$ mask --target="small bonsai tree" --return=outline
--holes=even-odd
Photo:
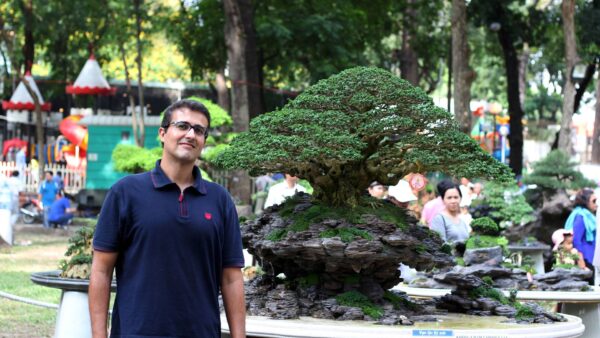
[[[474,218],[489,216],[498,223],[501,229],[507,228],[512,225],[522,225],[530,222],[535,219],[534,210],[527,202],[524,196],[520,193],[515,181],[508,183],[504,183],[490,182],[486,183],[485,190],[482,198],[473,200],[470,211]]]
[[[470,224],[474,233],[481,235],[497,236],[501,232],[499,227],[494,220],[488,217],[475,218],[477,219],[472,220],[471,224]]]
[[[586,187],[597,187],[594,182],[584,177],[582,173],[576,170],[577,163],[570,160],[568,155],[559,150],[553,150],[543,159],[533,164],[533,172],[529,175],[524,177],[523,184],[536,185],[535,191],[540,192],[545,201],[558,192],[563,192],[568,189],[576,190]]]
[[[486,177],[491,179],[508,180],[511,175],[509,169],[484,152],[468,135],[460,132],[456,123],[448,112],[434,105],[431,99],[422,91],[387,71],[375,68],[357,67],[318,82],[280,110],[262,115],[252,120],[249,131],[241,134],[232,141],[230,148],[223,151],[216,160],[217,164],[230,169],[241,168],[249,170],[251,175],[258,175],[270,172],[287,172],[308,180],[313,188],[315,198],[327,204],[337,206],[345,205],[356,206],[368,185],[375,180],[387,185],[394,185],[408,173],[421,173],[429,171],[442,171],[458,177]]]
[[[475,249],[499,246],[506,252],[508,243],[508,240],[504,237],[500,236],[500,229],[496,222],[491,217],[482,217],[473,219],[470,225],[473,231],[473,235],[466,241],[466,249]]]
[[[70,244],[65,254],[66,258],[59,263],[59,267],[61,271],[61,277],[67,278],[88,279],[91,273],[92,253],[92,240],[96,225],[97,220],[92,220],[86,225],[79,228],[73,236],[69,240]]]

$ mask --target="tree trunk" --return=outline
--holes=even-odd
[[[523,129],[522,124],[523,112],[520,101],[519,84],[519,62],[516,51],[510,34],[503,25],[498,32],[499,40],[503,50],[507,82],[507,94],[509,107],[510,123],[509,122],[510,130],[509,138],[510,146],[510,167],[517,176],[522,174],[523,160]]]
[[[231,110],[234,132],[248,131],[250,118],[257,116],[263,111],[261,104],[259,74],[257,58],[256,34],[254,29],[253,14],[250,0],[224,0],[225,26],[224,32],[229,64],[229,72],[232,83],[232,103]],[[248,174],[244,171],[233,171],[232,196],[243,203],[250,203],[251,188]]]
[[[416,15],[414,7],[415,0],[408,0],[407,7],[404,17],[402,29],[401,65],[400,63],[401,74],[402,78],[408,81],[413,85],[418,86],[419,82],[419,77],[418,73],[419,69],[418,60],[418,56],[412,45],[412,33],[409,27],[412,27]]]
[[[25,42],[23,46],[23,54],[25,66],[25,73],[30,72],[34,61],[35,53],[33,33],[33,4],[32,0],[28,0],[26,1],[21,1],[20,4],[23,13],[25,25],[24,28]]]
[[[218,100],[218,105],[227,111],[231,113],[230,108],[229,93],[228,89],[226,85],[226,81],[223,69],[216,73],[215,84]]]
[[[126,90],[132,115],[132,129],[133,133],[132,138],[137,145],[138,136],[138,132],[139,126],[137,119],[137,115],[135,109],[135,103],[133,95],[133,91],[131,85],[129,70],[126,59],[126,55],[123,41],[119,42],[119,47],[124,68],[126,85]]]
[[[39,183],[43,180],[45,165],[46,162],[44,156],[44,137],[43,116],[41,108],[41,103],[39,98],[36,93],[31,87],[27,79],[23,76],[21,80],[29,94],[32,98],[35,106],[36,126],[37,149],[39,154],[38,159],[38,173]]]
[[[465,0],[452,0],[452,63],[454,87],[454,113],[462,131],[469,134],[471,127],[471,120],[470,103],[471,97],[470,92],[473,76],[473,72],[469,66],[469,54],[467,36],[467,28],[466,5]]]
[[[600,164],[600,71],[597,76],[595,96],[596,100],[595,111],[595,118],[593,134],[592,147],[592,155],[591,157],[592,163]]]
[[[578,57],[576,47],[576,42],[574,18],[575,6],[575,0],[562,0],[562,8],[563,30],[565,38],[566,69],[565,76],[566,80],[563,92],[562,119],[559,137],[558,148],[568,154],[571,154],[571,138],[570,136],[573,111],[575,99],[575,89],[571,74],[574,67],[578,61]]]
[[[145,135],[145,129],[144,116],[145,108],[144,95],[143,91],[144,91],[142,79],[142,66],[143,66],[141,42],[142,27],[141,6],[141,2],[144,0],[135,0],[134,3],[135,8],[136,24],[136,39],[137,55],[136,60],[138,72],[138,98],[140,109],[140,116],[138,121],[139,133],[136,143],[139,147],[144,147]],[[132,113],[133,114],[137,113],[134,110]]]
[[[595,62],[591,62],[591,63],[587,65],[584,77],[579,84],[575,95],[573,113],[577,113],[584,93],[585,93],[588,86],[592,81],[594,74],[596,70],[596,66]]]
[[[524,108],[526,93],[526,89],[527,67],[528,63],[530,54],[529,46],[527,42],[524,42],[523,50],[519,58],[519,99],[522,110]]]

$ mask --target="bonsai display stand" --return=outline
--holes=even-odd
[[[585,327],[585,332],[580,336],[584,338],[596,338],[600,337],[600,288],[595,287],[593,291],[518,291],[516,296],[517,300],[540,301],[548,301],[562,303],[561,313],[570,315],[580,317]],[[422,297],[427,298],[436,297],[440,297],[451,292],[450,289],[417,288],[405,286],[401,284],[392,289],[405,292],[412,297]],[[509,296],[509,291],[503,290],[504,295]]]
[[[536,274],[541,274],[545,273],[543,254],[551,249],[549,245],[543,244],[534,246],[520,245],[508,245],[507,248],[511,253],[517,253],[523,256],[530,256],[534,263],[534,269],[536,270]]]
[[[70,338],[74,337],[81,338],[92,338],[91,323],[88,306],[88,294],[89,280],[65,278],[60,277],[60,270],[54,270],[52,271],[32,273],[30,279],[36,284],[49,287],[61,289],[62,291],[60,303],[58,308],[55,329],[54,338]],[[116,285],[113,279],[111,291],[116,290]]]
[[[584,332],[584,326],[579,317],[564,315],[569,321],[550,324],[526,324],[506,323],[506,318],[497,316],[484,317],[455,314],[438,316],[438,322],[419,322],[412,326],[394,326],[378,325],[372,322],[358,321],[340,321],[319,319],[307,317],[291,320],[280,320],[254,316],[248,316],[246,320],[247,337],[292,338],[357,338],[372,337],[383,338],[416,337],[452,337],[473,338],[478,337],[535,338],[547,338],[578,337]],[[222,326],[222,338],[230,338],[229,329],[224,314],[221,318]]]

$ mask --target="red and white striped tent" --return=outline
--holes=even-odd
[[[31,111],[35,110],[35,105],[34,101],[32,97],[27,90],[24,83],[20,82],[9,101],[3,100],[2,102],[2,106],[4,110],[27,110]],[[24,78],[28,83],[39,99],[42,111],[50,111],[51,107],[51,103],[45,102],[30,72],[29,71],[25,74]]]
[[[77,78],[74,84],[66,86],[66,91],[68,94],[85,95],[114,95],[117,89],[110,86],[105,78],[99,65],[93,54],[91,54]]]

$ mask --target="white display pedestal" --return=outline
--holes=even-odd
[[[0,239],[12,246],[13,244],[13,231],[11,219],[11,214],[10,210],[0,209]]]
[[[60,271],[55,269],[54,271],[40,272],[32,273],[30,279],[36,284],[48,287],[57,288],[62,290],[61,300],[58,308],[57,315],[54,338],[92,338],[91,323],[88,306],[88,294],[89,280],[79,279],[63,278],[59,277]],[[114,279],[111,287],[111,291],[115,292],[116,286]]]
[[[292,320],[278,320],[262,317],[248,316],[246,320],[247,337],[290,338],[368,338],[372,337],[381,338],[422,337],[450,337],[473,338],[480,337],[499,338],[554,338],[579,337],[585,329],[579,317],[564,315],[569,321],[550,324],[517,324],[502,323],[506,318],[497,316],[483,317],[454,314],[449,315],[438,316],[438,322],[419,322],[412,326],[389,326],[361,321],[345,321],[325,320],[306,317]],[[230,337],[226,319],[223,315],[221,318],[223,338]]]
[[[92,338],[91,323],[88,306],[88,292],[70,291],[63,291],[62,294],[57,316],[54,338],[68,338],[72,337],[85,338]]]
[[[585,332],[580,336],[584,338],[596,338],[600,337],[600,288],[595,287],[593,291],[583,291],[579,292],[573,291],[518,291],[516,296],[517,300],[542,301],[549,301],[562,303],[562,313],[580,317],[585,327]],[[451,292],[451,289],[439,289],[417,288],[398,285],[392,289],[405,292],[408,296],[429,298],[434,297],[440,297]],[[509,292],[504,290],[503,293],[509,297]]]

